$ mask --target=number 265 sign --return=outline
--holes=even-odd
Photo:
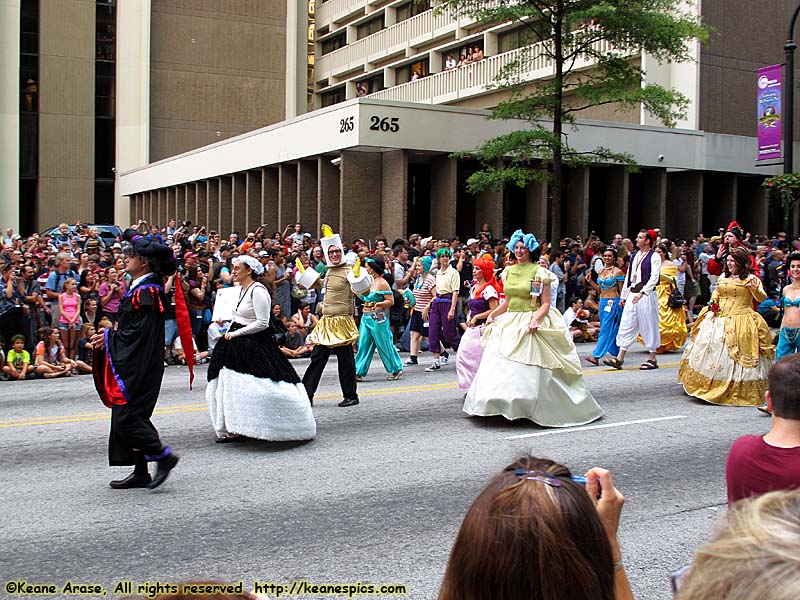
[[[374,131],[389,132],[394,133],[399,132],[400,128],[399,117],[389,117],[373,115],[370,118],[370,125],[369,130]],[[354,117],[350,116],[339,120],[339,133],[347,133],[353,131],[355,127],[354,122]]]

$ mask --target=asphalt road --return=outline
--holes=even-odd
[[[637,599],[671,598],[668,573],[687,563],[725,510],[724,462],[731,442],[740,435],[767,431],[769,420],[753,409],[715,407],[687,398],[676,381],[679,354],[660,357],[661,369],[649,373],[635,369],[646,356],[632,353],[624,371],[587,367],[585,381],[607,414],[600,422],[583,428],[550,431],[525,422],[467,417],[461,410],[463,393],[457,389],[453,364],[435,373],[424,373],[424,365],[408,368],[400,381],[387,382],[377,356],[367,381],[359,385],[360,406],[340,409],[334,358],[326,370],[314,410],[318,424],[318,439],[306,444],[216,444],[204,403],[205,367],[199,366],[194,390],[189,392],[186,368],[168,367],[155,422],[165,440],[179,451],[182,460],[160,490],[111,490],[107,481],[126,475],[129,470],[106,466],[108,413],[100,403],[87,376],[64,380],[0,383],[0,455],[3,467],[0,578],[56,585],[60,592],[66,582],[104,585],[109,598],[119,580],[139,583],[215,579],[243,582],[247,590],[256,582],[277,582],[406,584],[409,599],[435,598],[455,535],[467,508],[491,476],[524,450],[557,460],[579,473],[594,465],[609,467],[626,498],[621,528],[624,558]],[[578,352],[587,356],[592,346],[581,345]],[[301,375],[308,361],[294,362]],[[13,597],[6,586],[0,596]]]

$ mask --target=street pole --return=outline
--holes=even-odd
[[[785,101],[782,118],[784,119],[784,160],[783,171],[785,175],[793,172],[793,155],[794,97],[794,53],[798,45],[793,41],[795,24],[800,13],[800,4],[799,2],[792,15],[784,48],[785,52],[785,91],[784,95]],[[789,221],[789,216],[784,210],[785,220],[784,226],[785,230],[793,229]]]

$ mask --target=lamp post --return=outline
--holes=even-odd
[[[795,24],[800,13],[800,2],[793,13],[790,23],[786,42],[784,46],[785,54],[785,104],[783,112],[784,126],[784,175],[793,172],[793,125],[794,119],[793,115],[794,103],[793,99],[794,85],[793,77],[794,73],[794,53],[798,45],[793,41]]]

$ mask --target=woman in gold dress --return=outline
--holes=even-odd
[[[770,331],[765,321],[753,308],[753,300],[760,303],[767,297],[759,278],[753,275],[749,254],[744,248],[733,249],[725,262],[725,274],[719,279],[718,288],[712,296],[712,303],[703,309],[695,323],[690,342],[682,357],[678,378],[687,394],[714,404],[745,406],[757,406],[762,404],[768,381],[768,371],[773,361],[775,352]]]
[[[656,288],[658,302],[659,324],[661,343],[657,350],[657,353],[671,352],[680,349],[687,340],[686,310],[684,306],[674,309],[669,306],[670,294],[676,285],[678,273],[678,267],[672,262],[668,248],[665,244],[659,244],[655,250],[661,257],[660,281]]]

